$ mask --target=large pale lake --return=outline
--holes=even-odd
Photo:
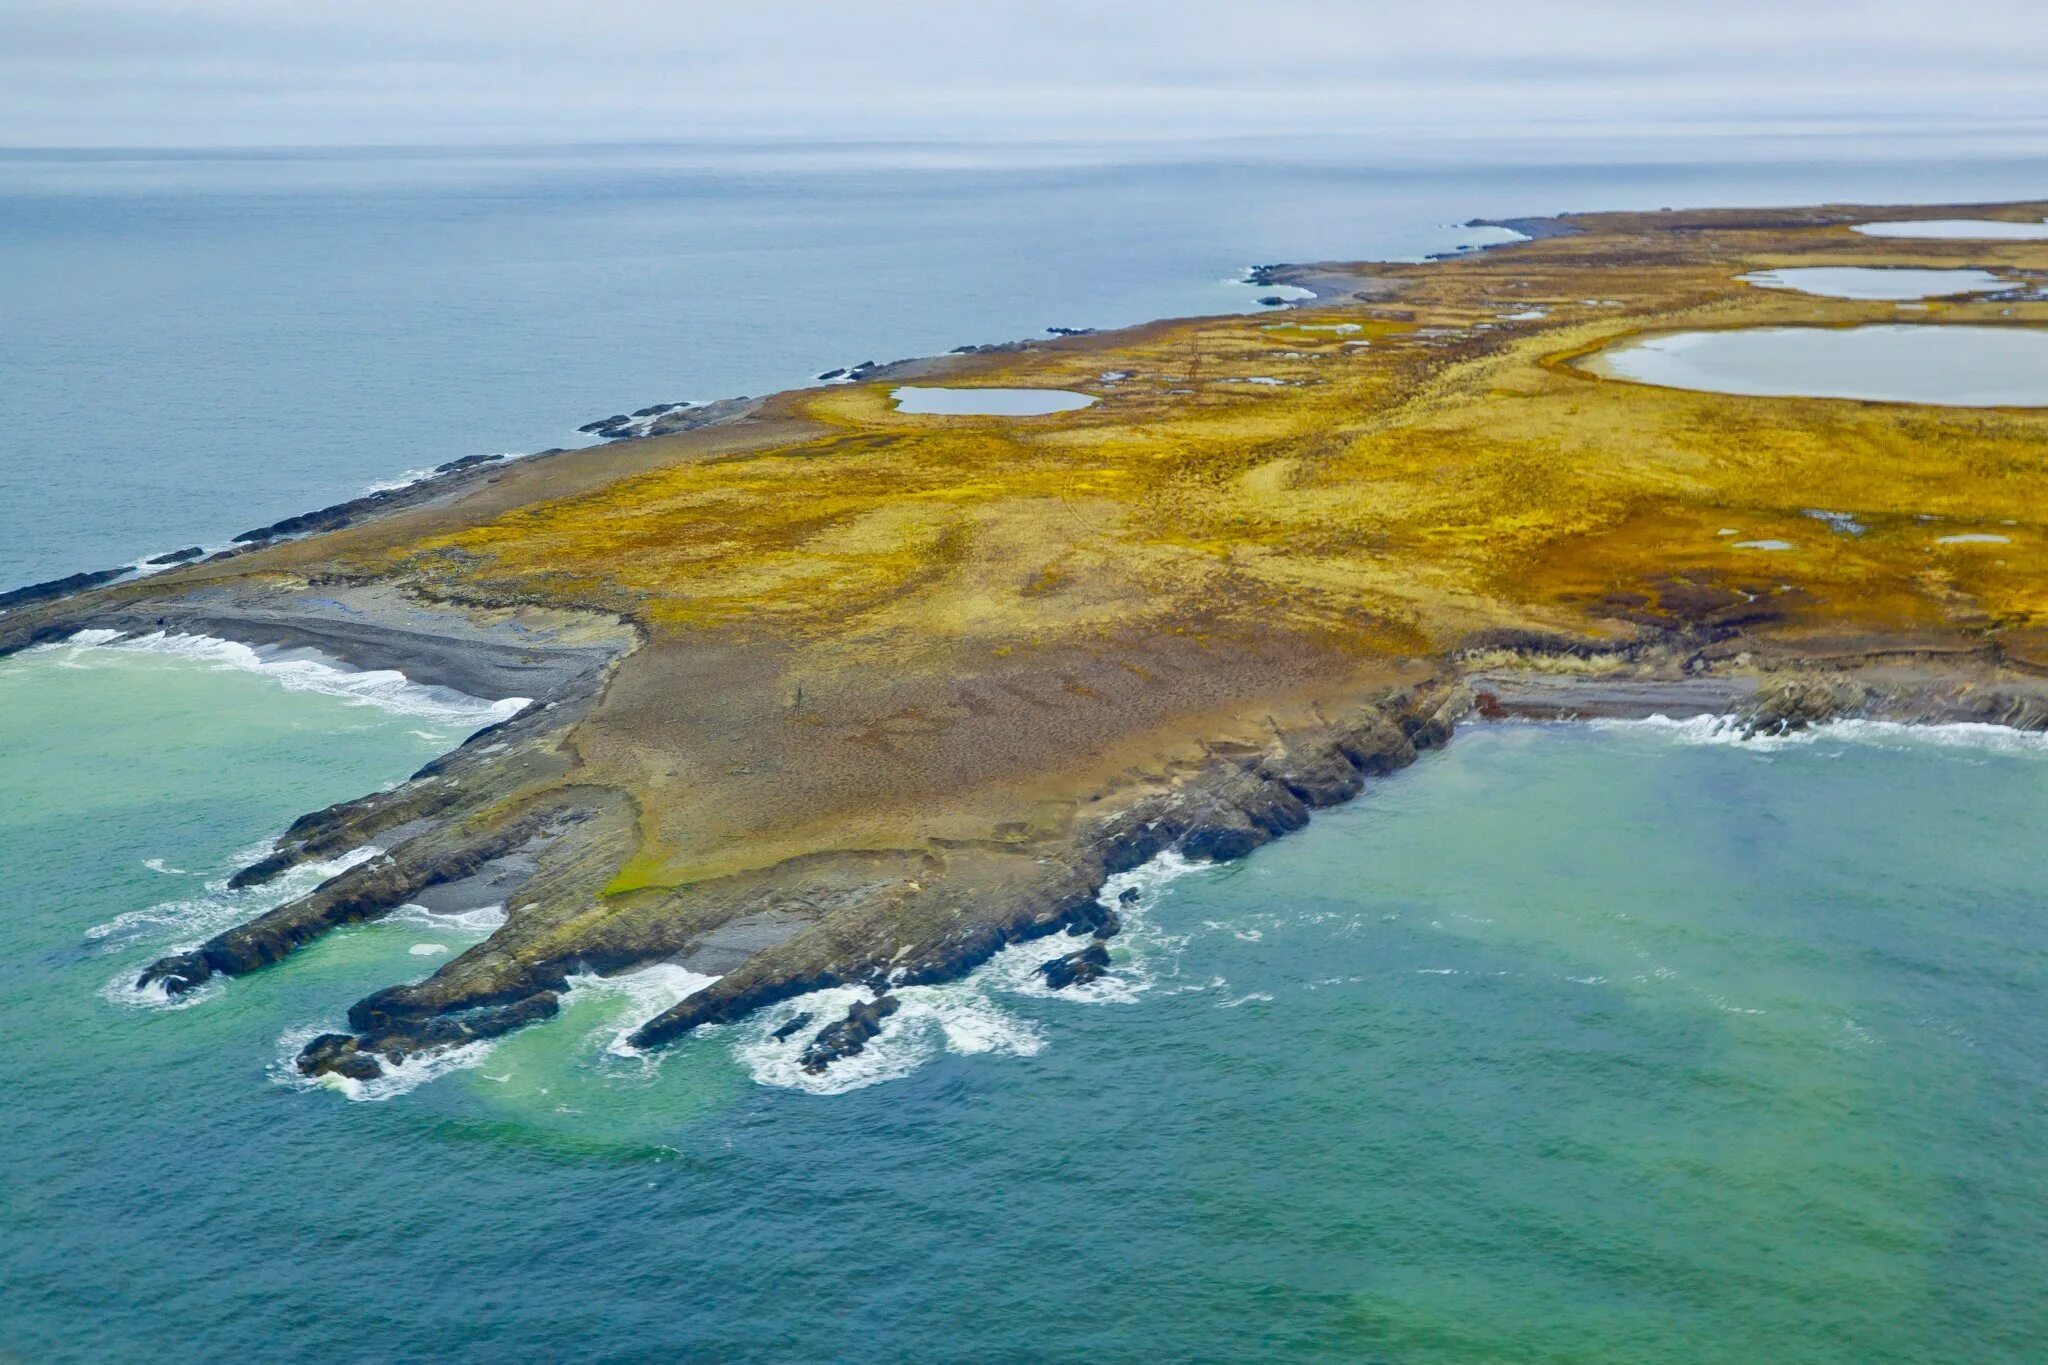
[[[1996,220],[1951,219],[1879,221],[1855,226],[1854,231],[1867,236],[1890,238],[1955,240],[2031,240],[2048,239],[2048,222],[2033,223]]]
[[[1851,328],[1783,327],[1673,333],[1626,343],[1590,358],[1586,368],[1604,376],[1673,388],[1756,396],[1800,396],[1961,406],[2048,406],[2048,331],[2015,326],[1888,324]]]

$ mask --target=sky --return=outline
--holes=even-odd
[[[1947,120],[2048,129],[2048,29],[2039,0],[1433,0],[1152,0],[736,0],[716,5],[675,0],[124,0],[0,0],[0,146],[239,146],[677,140],[737,136],[936,139],[1167,138],[1388,130],[1453,133],[1520,127],[1636,128],[1648,123],[1906,126]]]

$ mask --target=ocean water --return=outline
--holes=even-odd
[[[721,144],[597,148],[214,153],[0,152],[0,588],[206,544],[465,455],[579,444],[578,424],[657,403],[786,389],[828,369],[1083,326],[1254,308],[1261,292],[1233,282],[1246,265],[1282,260],[1409,258],[1501,237],[1449,226],[1466,220],[1586,208],[2035,196],[2048,181],[2048,142],[2036,128],[1911,128],[1669,136],[1474,137],[1009,146]]]
[[[282,687],[279,676],[216,655],[60,646],[0,663],[0,1039],[0,1349],[26,1360],[726,1359],[2027,1360],[2048,1331],[2048,862],[2048,747],[2001,731],[1860,729],[1748,746],[1693,726],[1483,727],[1238,866],[1149,868],[1112,976],[1078,999],[1031,989],[1028,955],[1007,954],[962,983],[919,991],[857,1070],[806,1089],[760,1020],[697,1035],[655,1060],[622,1050],[622,1031],[692,984],[672,973],[579,986],[564,1017],[369,1094],[299,1085],[282,1062],[368,989],[420,973],[488,928],[412,913],[347,931],[177,1010],[131,998],[122,984],[141,962],[251,908],[208,887],[295,812],[400,777],[480,718],[439,697]]]

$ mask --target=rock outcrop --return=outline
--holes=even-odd
[[[850,1007],[846,1016],[821,1030],[801,1054],[800,1066],[808,1074],[822,1074],[831,1063],[859,1054],[882,1029],[883,1021],[900,1010],[900,1002],[895,996],[884,994],[871,1001],[857,1001]]]

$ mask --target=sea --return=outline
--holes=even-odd
[[[396,782],[504,710],[473,698],[205,640],[85,638],[0,660],[0,1360],[743,1360],[1990,1361],[2039,1359],[2048,1309],[2048,740],[1993,728],[1850,725],[1757,742],[1710,721],[1478,726],[1295,835],[1225,868],[1161,860],[1111,887],[1140,893],[1108,977],[1070,994],[1044,991],[1032,969],[1058,942],[1009,950],[959,983],[915,989],[868,1054],[814,1078],[770,1034],[802,1001],[641,1056],[629,1028],[703,982],[674,967],[576,983],[560,1019],[363,1084],[309,1084],[287,1062],[367,991],[427,973],[496,923],[409,908],[174,1005],[127,989],[137,967],[303,889],[347,859],[252,893],[224,882],[299,813]],[[121,563],[233,533],[467,455],[572,444],[579,423],[651,403],[767,392],[849,363],[1153,316],[1259,308],[1243,268],[1280,259],[1414,258],[1500,240],[1469,220],[1599,207],[2038,197],[2048,190],[2048,145],[2039,128],[1832,128],[1256,143],[822,144],[0,155],[0,585]]]

